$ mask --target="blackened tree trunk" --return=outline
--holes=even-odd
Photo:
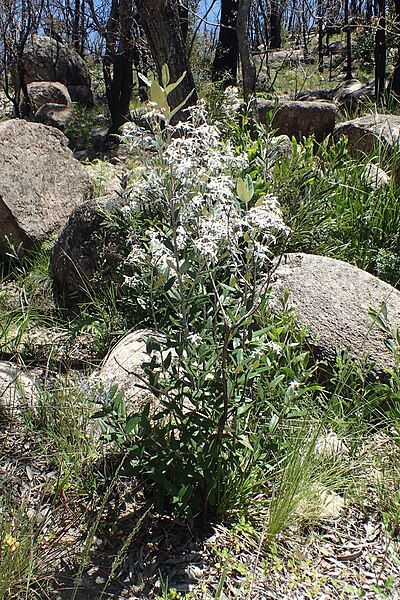
[[[393,72],[391,77],[390,84],[390,91],[398,97],[400,96],[400,43],[398,43],[397,55]],[[397,36],[397,39],[399,39],[400,33],[400,0],[394,0],[395,17],[394,18],[394,32]]]
[[[212,76],[213,81],[217,81],[222,80],[225,86],[237,85],[237,74],[239,53],[236,26],[238,7],[238,0],[221,0],[221,10],[219,36],[213,65]]]
[[[282,14],[282,10],[280,0],[271,0],[270,21],[270,28],[269,45],[271,49],[280,49],[282,45],[281,28]]]
[[[318,32],[318,68],[319,72],[323,72],[324,68],[323,59],[323,13],[322,15],[323,9],[323,4],[322,0],[318,0],[317,4]]]
[[[133,46],[133,63],[138,83],[138,87],[139,97],[142,102],[148,101],[148,87],[140,77],[140,73],[146,73],[148,70],[148,66],[147,62],[146,57],[142,49],[136,41]]]
[[[352,80],[352,61],[351,38],[351,28],[349,22],[349,0],[345,0],[345,20],[346,42],[346,80]]]
[[[183,38],[186,44],[187,39],[189,23],[189,0],[181,0],[181,1],[178,8],[179,12],[180,23],[181,25]]]
[[[105,83],[107,102],[110,112],[112,123],[108,134],[113,134],[117,132],[121,125],[130,120],[130,103],[133,86],[133,70],[134,42],[133,37],[134,27],[133,0],[112,0],[108,17],[105,23],[100,20],[94,0],[86,0],[89,7],[93,21],[97,31],[105,42],[105,51],[102,59],[103,65],[103,74]]]
[[[179,17],[178,3],[174,0],[137,0],[138,13],[141,26],[146,35],[153,58],[156,65],[159,77],[161,78],[163,64],[168,64],[171,81],[175,81],[186,71],[186,76],[183,81],[168,97],[171,108],[175,108],[183,102],[190,96],[187,101],[188,105],[196,103],[197,99],[194,80],[189,66],[186,46]],[[184,118],[186,114],[179,112],[179,118]]]
[[[0,85],[6,96],[12,102],[16,118],[21,116],[21,101],[24,97],[24,108],[27,113],[31,112],[30,100],[27,90],[27,84],[25,76],[24,53],[31,35],[37,32],[42,16],[44,4],[43,0],[36,2],[32,0],[21,0],[21,2],[14,2],[4,3],[0,8],[1,12],[0,35]]]
[[[373,5],[372,0],[366,0],[366,20],[367,24],[370,23],[371,19],[372,19]]]
[[[73,25],[72,38],[74,48],[79,54],[82,46],[81,39],[82,35],[81,34],[81,13],[83,6],[83,4],[81,8],[81,0],[75,0],[74,5]]]
[[[385,87],[386,63],[386,33],[385,0],[379,0],[379,19],[376,31],[375,38],[374,52],[375,60],[375,92],[376,100],[380,101],[384,95]]]
[[[103,68],[108,106],[110,111],[112,124],[109,133],[112,134],[117,132],[121,125],[130,120],[130,103],[133,86],[133,55],[134,51],[133,44],[133,0],[112,0],[111,8],[106,31],[106,50],[103,62]]]
[[[239,0],[237,23],[237,33],[240,55],[242,71],[243,85],[243,94],[246,102],[253,96],[255,95],[256,75],[256,68],[251,55],[249,28],[249,21],[251,2],[253,0]]]

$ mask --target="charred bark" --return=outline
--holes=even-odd
[[[390,91],[398,97],[400,97],[400,45],[398,46],[396,60],[390,82]],[[395,15],[394,20],[394,28],[395,32],[399,37],[400,33],[400,0],[394,0]]]
[[[249,29],[249,16],[251,4],[251,0],[239,0],[237,23],[237,34],[240,53],[243,83],[243,94],[246,102],[253,96],[255,95],[256,77],[256,68],[251,55]]]
[[[178,8],[179,12],[179,16],[182,32],[183,38],[186,45],[189,23],[189,8],[188,4],[189,0],[182,0]]]
[[[213,81],[217,81],[222,80],[226,86],[237,85],[237,75],[239,52],[236,25],[238,10],[238,0],[221,0],[221,11],[219,37],[214,60],[212,76]]]
[[[160,79],[163,65],[167,63],[172,81],[176,81],[186,71],[186,76],[183,81],[169,96],[170,108],[175,108],[189,97],[187,104],[194,104],[197,100],[194,80],[189,66],[186,46],[179,17],[178,3],[174,0],[137,0],[138,11],[140,23],[145,33]],[[184,118],[185,114],[180,111],[179,118]]]
[[[103,62],[103,71],[106,89],[107,102],[110,112],[112,124],[108,133],[112,134],[117,132],[121,125],[130,120],[130,103],[133,86],[133,40],[132,36],[133,26],[133,5],[132,0],[112,0],[111,8],[106,30],[106,50]]]
[[[280,49],[282,45],[281,27],[282,17],[282,9],[279,0],[271,0],[270,23],[270,28],[269,45],[271,49]]]
[[[346,42],[346,80],[352,80],[352,60],[351,37],[351,28],[349,22],[349,0],[345,0],[345,20]]]
[[[386,66],[386,28],[385,5],[385,0],[379,0],[379,19],[375,37],[374,53],[375,59],[375,92],[376,100],[380,101],[384,94],[385,88]]]

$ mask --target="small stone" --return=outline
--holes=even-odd
[[[338,437],[336,433],[333,431],[319,437],[316,441],[315,448],[314,447],[316,454],[324,454],[332,456],[336,455],[345,454],[349,454],[349,449],[343,440]]]
[[[39,393],[35,382],[35,378],[32,378],[11,362],[0,362],[0,420],[8,420],[12,421],[18,418],[25,409],[36,405],[39,398]]]
[[[322,490],[320,496],[321,505],[320,510],[320,518],[325,519],[338,518],[345,506],[345,501],[340,495],[335,492],[330,491],[326,490]]]
[[[366,182],[375,190],[385,186],[389,184],[390,180],[389,175],[382,169],[373,163],[368,163],[364,169],[363,176]]]

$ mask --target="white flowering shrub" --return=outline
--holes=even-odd
[[[286,236],[289,231],[283,221],[278,202],[274,197],[268,195],[256,200],[253,190],[249,194],[249,187],[239,186],[240,176],[250,166],[246,153],[237,154],[229,143],[223,140],[221,133],[215,124],[209,124],[203,103],[191,109],[188,120],[173,127],[165,120],[157,105],[152,107],[147,116],[153,131],[133,125],[125,140],[130,150],[146,167],[142,172],[142,179],[131,189],[131,202],[125,209],[126,213],[147,214],[149,218],[157,217],[156,227],[148,230],[148,249],[155,265],[166,278],[179,267],[179,263],[192,248],[197,251],[196,260],[202,268],[223,269],[242,274],[244,269],[252,271],[252,285],[255,277],[267,273],[277,235]],[[133,239],[129,259],[136,265],[143,252],[141,239],[136,245]],[[175,248],[170,248],[170,230],[173,226]]]
[[[294,325],[290,317],[275,335],[273,328],[265,326],[267,316],[265,295],[274,252],[278,252],[277,239],[284,240],[289,232],[283,221],[276,198],[256,194],[249,174],[249,160],[245,153],[235,151],[214,123],[209,123],[203,103],[192,108],[186,122],[172,125],[167,99],[171,86],[164,72],[164,87],[151,84],[153,102],[149,107],[147,129],[132,125],[125,142],[141,168],[142,178],[130,191],[131,202],[124,208],[126,221],[136,224],[125,232],[129,253],[125,266],[131,270],[125,274],[126,295],[133,302],[137,300],[151,327],[165,334],[165,344],[149,339],[148,349],[158,351],[161,360],[144,365],[151,388],[158,396],[158,409],[151,413],[148,406],[142,413],[129,415],[122,444],[128,449],[130,469],[151,481],[154,499],[159,510],[168,501],[179,514],[192,517],[203,512],[222,513],[231,510],[236,502],[244,502],[238,491],[248,485],[282,415],[304,391],[308,376],[306,352],[302,354],[291,371],[283,370],[296,343],[285,347],[284,340]],[[286,402],[278,408],[264,396],[269,386],[271,399],[278,396]],[[112,409],[111,405],[101,413],[112,431]],[[116,439],[121,443],[120,431]]]

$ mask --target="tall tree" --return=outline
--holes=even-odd
[[[346,36],[346,79],[351,81],[352,77],[352,60],[351,37],[351,29],[349,21],[349,0],[345,0],[344,12],[344,16]]]
[[[318,66],[319,72],[323,72],[324,68],[323,59],[323,0],[317,0],[317,8],[318,30]]]
[[[379,17],[378,24],[376,29],[374,50],[375,62],[375,92],[376,100],[379,101],[383,96],[385,88],[386,64],[386,27],[385,0],[378,0],[378,5]]]
[[[133,85],[134,31],[134,9],[133,0],[111,0],[108,15],[105,23],[101,22],[94,0],[87,0],[91,13],[93,22],[98,32],[104,40],[105,48],[102,58],[107,101],[110,112],[112,122],[109,133],[112,134],[117,132],[121,125],[130,120],[130,103]]]
[[[160,79],[164,63],[168,65],[172,82],[176,80],[186,71],[186,76],[181,84],[170,94],[169,99],[172,109],[183,103],[190,94],[189,104],[195,103],[197,99],[194,80],[189,65],[186,46],[180,21],[178,4],[176,0],[137,0],[138,12],[140,23],[146,35]],[[184,114],[180,112],[179,117],[183,118]]]
[[[27,92],[27,85],[25,80],[24,59],[24,51],[32,34],[37,32],[41,22],[44,4],[43,0],[2,0],[0,4],[0,84],[7,98],[12,102],[16,117],[20,117],[20,102],[23,94],[26,100],[26,107],[29,111],[29,96]]]
[[[237,27],[237,33],[242,71],[243,85],[243,92],[245,101],[247,101],[255,94],[256,78],[256,70],[254,62],[251,55],[249,28],[250,9],[252,0],[239,0],[238,8]]]
[[[219,27],[219,36],[213,64],[212,77],[213,81],[223,80],[225,86],[236,85],[237,81],[237,76],[239,52],[236,25],[238,10],[238,0],[221,0],[221,11]]]
[[[398,42],[398,46],[396,59],[394,69],[391,77],[390,84],[390,90],[398,97],[400,97],[400,33],[400,0],[394,0],[394,7],[395,11],[394,22],[394,31],[397,37]]]
[[[186,44],[189,25],[189,0],[181,0],[178,6],[180,22],[181,23],[183,38]]]
[[[84,17],[84,0],[75,0],[74,3],[73,28],[72,31],[72,39],[74,48],[79,54],[83,54],[83,50],[85,35],[82,25],[82,21]]]
[[[282,44],[281,27],[282,23],[283,5],[282,0],[271,0],[270,7],[270,28],[269,45],[271,49],[277,49],[281,48]]]
[[[108,22],[106,38],[106,50],[103,63],[103,68],[108,105],[110,110],[112,125],[109,133],[116,133],[121,125],[130,120],[130,102],[132,94],[133,82],[133,0],[112,0],[111,9]]]
[[[373,7],[373,3],[372,0],[366,0],[365,14],[367,23],[371,23],[370,22],[372,18]]]

